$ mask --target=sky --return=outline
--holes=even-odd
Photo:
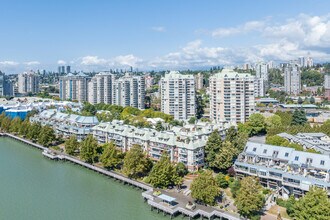
[[[96,71],[120,68],[127,69],[131,66],[140,70],[172,70],[205,68],[213,66],[227,66],[266,61],[284,62],[303,56],[312,56],[315,62],[330,62],[330,1],[318,0],[159,0],[23,0],[0,0],[0,70],[7,73],[18,73],[22,71],[42,69],[55,71],[59,65],[71,65],[73,70]]]

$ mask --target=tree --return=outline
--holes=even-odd
[[[235,180],[229,184],[229,188],[230,187],[233,198],[236,198],[238,192],[241,186],[240,182],[239,180]]]
[[[310,101],[311,104],[315,104],[315,98],[312,96],[309,101]]]
[[[10,128],[11,124],[11,122],[10,118],[6,117],[1,121],[1,127],[3,131],[8,132]]]
[[[54,130],[49,126],[47,125],[42,127],[40,133],[38,137],[38,142],[42,145],[46,147],[50,146],[51,144],[56,138]]]
[[[90,134],[81,142],[80,147],[80,156],[85,162],[89,163],[93,163],[96,161],[97,153],[97,142],[94,137]]]
[[[282,125],[287,126],[291,125],[292,121],[292,113],[287,111],[283,112],[279,111],[278,110],[275,114],[281,117],[281,121]]]
[[[296,109],[293,114],[292,118],[292,122],[291,125],[303,125],[307,122],[306,113],[302,110],[298,110]]]
[[[37,140],[38,137],[40,133],[41,129],[41,125],[42,124],[38,123],[35,122],[31,124],[27,133],[27,138],[33,141],[36,140]]]
[[[84,105],[82,109],[82,113],[85,115],[92,116],[90,115],[95,115],[97,110],[96,110],[95,106],[87,102],[85,103],[84,104]]]
[[[266,127],[267,132],[270,128],[271,128],[283,126],[282,125],[281,117],[275,114],[275,115],[269,117],[265,119]]]
[[[179,175],[177,176],[183,177],[188,174],[188,170],[185,165],[185,164],[182,163],[182,162],[178,162],[180,163],[177,163],[175,169],[176,167],[176,173]]]
[[[253,177],[246,177],[241,180],[241,186],[238,192],[235,200],[235,204],[238,209],[240,214],[246,217],[250,217],[256,214],[261,210],[264,205],[265,202],[264,197],[262,193],[262,187],[257,179]]]
[[[320,129],[321,129],[321,131],[329,136],[330,136],[330,119],[329,119],[325,122],[324,122]]]
[[[324,82],[324,78],[323,74],[318,71],[314,70],[303,70],[301,74],[301,80],[303,85],[312,86],[322,86]]]
[[[266,132],[265,131],[265,117],[262,115],[258,113],[253,113],[249,118],[248,124],[251,128],[251,135],[255,135]]]
[[[286,144],[290,144],[289,143],[286,139],[281,137],[277,135],[272,135],[274,136],[267,136],[266,139],[266,144],[280,146],[285,146]]]
[[[220,135],[217,129],[215,130],[214,130],[208,138],[207,142],[205,146],[205,155],[206,153],[205,160],[206,164],[210,167],[215,167],[215,159],[216,155],[219,151],[222,143],[222,140]]]
[[[150,161],[149,160],[145,155],[140,145],[133,145],[131,149],[127,152],[124,158],[123,170],[124,174],[128,176],[130,178],[136,178],[141,177],[147,174],[151,167]]]
[[[309,192],[307,192],[305,196],[299,199],[293,206],[293,212],[291,216],[295,219],[299,219],[320,220],[326,220],[330,219],[330,201],[325,190],[318,188],[312,187]]]
[[[157,188],[165,188],[169,186],[169,185],[173,185],[178,175],[176,171],[175,167],[170,161],[169,157],[165,152],[160,159],[153,167],[148,177],[149,181],[149,183],[153,186]]]
[[[11,122],[11,125],[9,131],[10,129],[10,132],[18,133],[19,132],[21,127],[22,121],[19,117],[15,117]]]
[[[219,187],[222,188],[227,188],[229,186],[229,182],[227,180],[227,176],[222,173],[219,173],[216,177],[216,181]]]
[[[70,138],[66,140],[64,146],[65,144],[65,149],[66,153],[70,155],[74,155],[79,149],[79,141],[78,143],[77,138],[75,135],[71,135],[73,136],[70,136]]]
[[[272,84],[277,84],[284,85],[284,77],[282,75],[280,70],[275,68],[273,68],[269,70],[269,83]]]
[[[219,151],[216,155],[215,157],[215,161],[213,163],[215,168],[222,170],[226,170],[232,166],[235,158],[238,153],[239,153],[237,149],[236,150],[230,142],[224,142],[224,144],[223,142]]]
[[[0,115],[0,126],[1,126],[3,119],[6,118],[5,112],[3,111]]]
[[[163,126],[161,121],[158,121],[156,124],[155,129],[158,131],[164,131],[165,129]]]
[[[191,117],[188,121],[189,124],[195,124],[196,122],[196,117]]]
[[[220,192],[220,188],[218,187],[217,183],[214,178],[211,171],[204,171],[203,173],[199,174],[199,176],[193,180],[193,181],[190,188],[191,190],[191,196],[198,201],[203,203],[206,204],[213,205],[215,202],[216,197],[219,196]]]
[[[297,101],[297,102],[299,105],[303,104],[303,100],[300,96]]]
[[[235,141],[237,135],[237,131],[235,127],[233,126],[231,126],[226,132],[225,142],[226,141],[231,142],[231,143]]]
[[[21,124],[20,129],[19,127],[19,131],[20,135],[25,136],[27,135],[30,129],[31,125],[31,124],[28,119],[25,119]]]
[[[100,160],[105,168],[110,169],[112,169],[118,166],[122,161],[123,157],[122,158],[122,153],[117,149],[114,143],[115,142],[111,142],[107,144],[106,143],[105,148],[101,156]]]
[[[246,134],[248,133],[238,132],[236,138],[232,143],[237,150],[239,152],[243,151],[244,148],[248,140],[248,134]]]

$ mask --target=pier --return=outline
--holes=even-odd
[[[194,210],[190,210],[185,207],[189,200],[189,198],[183,195],[178,195],[177,193],[162,191],[162,193],[172,196],[176,199],[174,205],[170,205],[165,203],[160,199],[156,196],[153,195],[153,188],[149,185],[139,181],[131,179],[123,175],[110,171],[106,170],[102,168],[82,161],[77,158],[71,156],[64,153],[56,152],[31,141],[16,136],[8,133],[0,133],[0,136],[9,137],[34,147],[42,151],[43,156],[53,160],[62,160],[69,161],[73,163],[84,167],[122,182],[144,190],[142,196],[152,210],[162,211],[164,215],[169,215],[171,219],[176,216],[180,214],[190,219],[194,218],[199,217],[210,219],[218,218],[223,219],[234,220],[238,220],[243,219],[238,214],[226,212],[212,207],[201,205],[196,204],[196,208]]]
[[[232,220],[238,220],[243,219],[237,214],[226,212],[227,211],[218,210],[213,207],[196,204],[196,208],[192,210],[186,208],[187,203],[192,200],[182,194],[179,195],[175,193],[161,190],[162,194],[175,198],[175,201],[173,205],[171,205],[165,202],[157,196],[153,195],[153,191],[148,191],[141,193],[145,200],[151,208],[151,210],[157,210],[157,212],[162,212],[166,215],[168,215],[172,218],[178,215],[186,216],[190,219],[199,217],[203,218],[212,219],[216,218]]]

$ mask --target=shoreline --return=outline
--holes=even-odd
[[[106,170],[105,169],[82,161],[78,159],[68,155],[64,153],[59,153],[43,146],[26,139],[17,136],[9,133],[0,133],[0,137],[8,137],[38,149],[41,150],[43,155],[53,160],[61,160],[68,161],[72,163],[94,171],[98,173],[112,178],[120,181],[124,184],[131,185],[140,189],[144,190],[141,195],[146,203],[151,206],[151,211],[156,208],[157,212],[162,211],[164,215],[169,214],[171,219],[181,214],[184,218],[186,215],[190,219],[200,216],[203,218],[213,219],[215,217],[220,217],[220,219],[238,220],[242,218],[240,218],[220,210],[214,209],[211,212],[199,209],[193,210],[189,210],[185,208],[181,207],[170,207],[162,204],[155,201],[155,198],[152,193],[154,188],[149,185],[139,181],[131,179],[125,176],[115,172]]]

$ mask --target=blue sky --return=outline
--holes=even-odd
[[[141,69],[177,69],[206,67],[214,65],[233,65],[247,62],[251,63],[263,60],[285,61],[300,56],[311,56],[318,62],[328,61],[330,57],[330,1],[314,0],[286,0],[243,0],[239,1],[201,0],[168,0],[164,1],[140,0],[112,0],[46,0],[0,0],[1,9],[0,18],[0,70],[10,73],[14,73],[30,69],[40,69],[55,70],[59,64],[72,65],[75,70],[107,70],[111,68],[126,68],[130,66]]]

